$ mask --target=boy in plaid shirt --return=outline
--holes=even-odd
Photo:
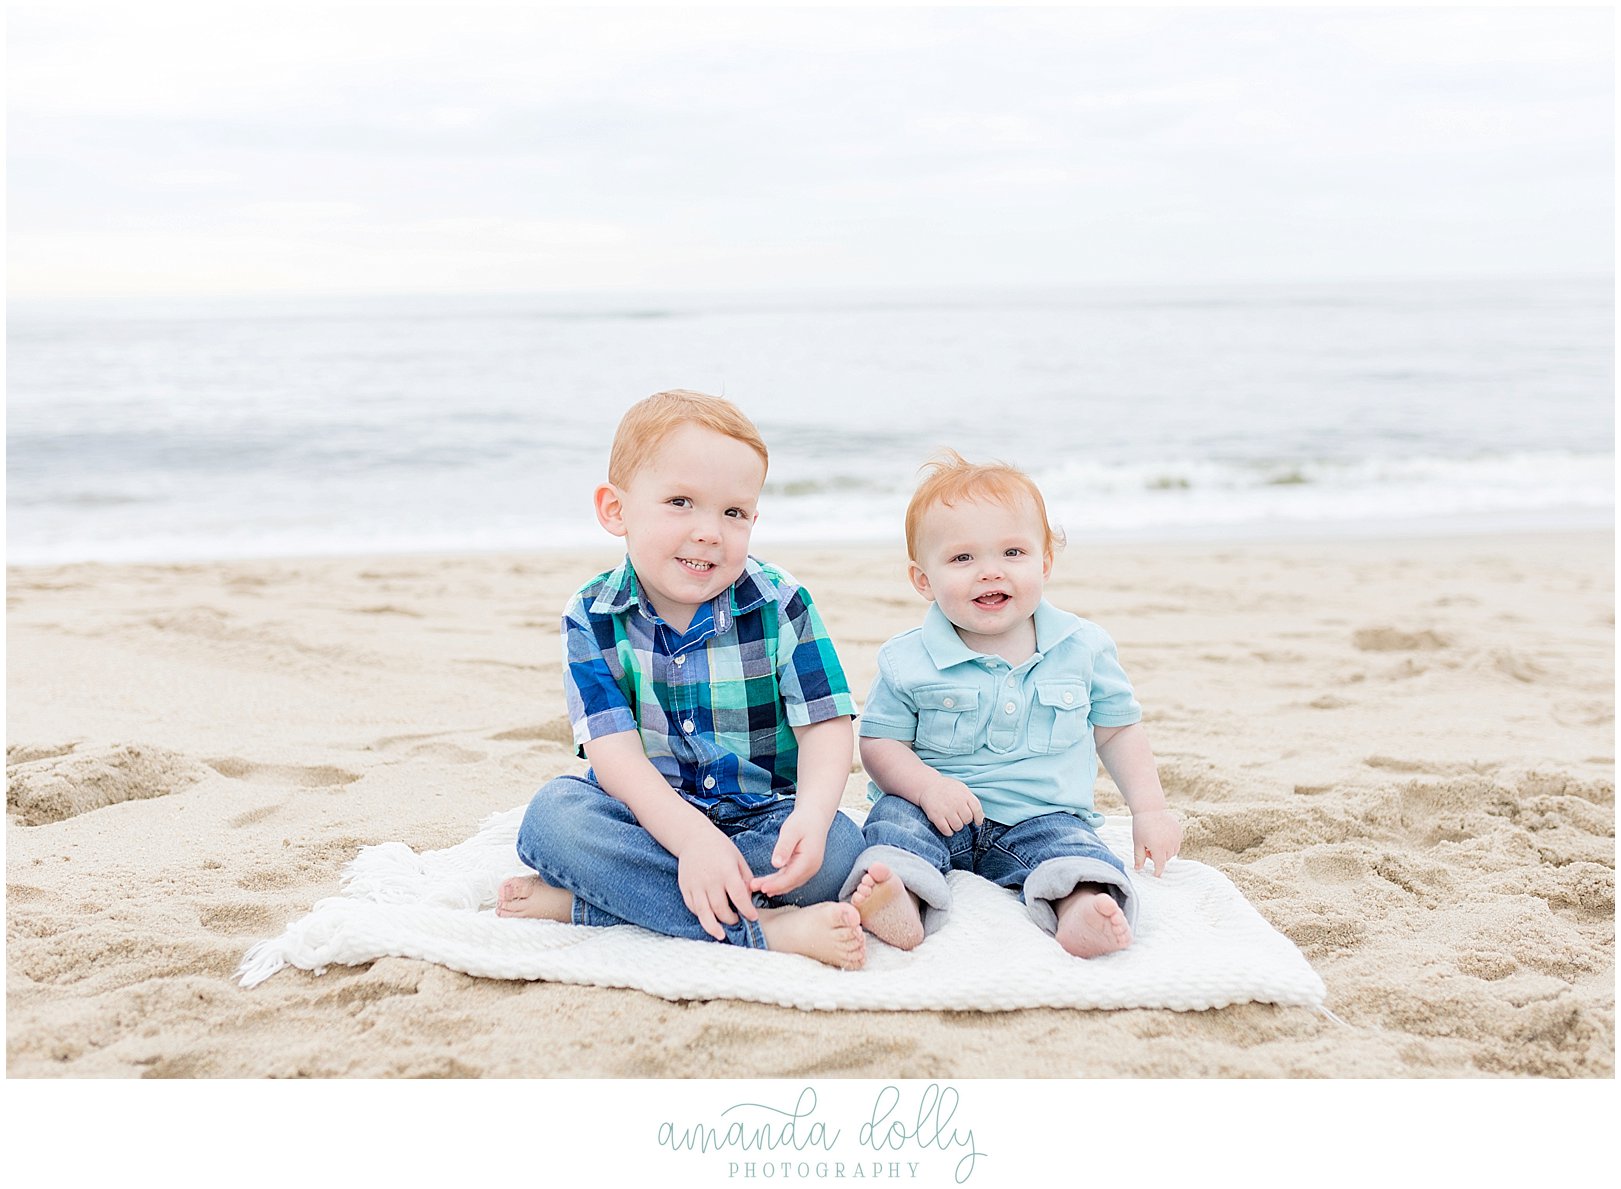
[[[861,830],[838,810],[853,755],[853,700],[835,652],[809,594],[786,573],[747,554],[769,456],[755,426],[728,401],[676,390],[647,398],[627,411],[614,438],[607,482],[594,493],[598,522],[627,543],[624,563],[586,583],[570,601],[563,620],[564,683],[575,740],[592,766],[583,778],[562,775],[534,796],[519,832],[517,854],[537,874],[507,880],[499,892],[498,913],[594,925],[635,924],[667,935],[803,954],[842,969],[860,968],[866,957],[859,913],[837,896],[863,844]]]

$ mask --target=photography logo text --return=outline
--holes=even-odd
[[[961,1103],[957,1090],[932,1083],[916,1091],[913,1099],[893,1084],[882,1088],[869,1106],[831,1120],[820,1117],[817,1092],[809,1086],[801,1090],[791,1105],[747,1101],[724,1108],[713,1121],[662,1122],[657,1129],[657,1145],[672,1151],[715,1160],[715,1174],[734,1181],[826,1180],[861,1181],[933,1180],[947,1170],[957,1185],[967,1182],[986,1153],[977,1147],[973,1130],[954,1121]]]

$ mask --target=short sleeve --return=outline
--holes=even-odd
[[[856,713],[853,697],[831,639],[807,589],[787,583],[780,589],[777,650],[778,682],[789,725],[797,727]]]
[[[566,610],[562,621],[563,685],[574,739],[578,746],[598,737],[639,729],[635,715],[606,658],[599,631],[610,635],[606,647],[613,648],[611,621],[591,617],[583,599],[576,596]]]
[[[1091,640],[1093,659],[1089,696],[1091,704],[1088,720],[1095,726],[1114,727],[1131,725],[1142,720],[1141,708],[1118,658],[1115,642],[1104,630],[1093,625]]]
[[[905,698],[891,677],[884,656],[880,653],[878,672],[862,710],[859,722],[859,734],[863,737],[893,739],[909,743],[915,742],[917,726],[917,707]]]

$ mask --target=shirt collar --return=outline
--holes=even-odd
[[[730,588],[731,606],[733,617],[749,612],[761,606],[774,596],[774,589],[770,584],[759,561],[750,555],[746,559],[743,572]]]
[[[641,601],[633,569],[628,554],[616,569],[607,575],[589,610],[594,614],[618,614]]]
[[[922,642],[936,668],[942,670],[958,664],[978,660],[982,655],[969,648],[958,635],[954,627],[936,602],[930,602],[922,629]]]
[[[617,568],[608,574],[598,595],[590,607],[593,614],[620,614],[636,605],[652,616],[652,606],[643,602],[638,581],[628,554]],[[760,607],[770,596],[771,592],[761,565],[752,555],[746,558],[743,572],[728,590],[730,611],[732,618]],[[717,618],[716,631],[724,631],[725,624]]]
[[[1078,616],[1055,607],[1044,598],[1038,605],[1034,615],[1038,651],[1042,653],[1050,652],[1062,641],[1079,630],[1082,622]]]
[[[942,670],[961,663],[979,660],[983,655],[969,648],[961,639],[956,630],[937,603],[930,603],[922,629],[922,643],[936,667]],[[1043,598],[1034,612],[1037,651],[1034,659],[1038,659],[1080,628],[1081,620],[1076,616],[1053,606]]]

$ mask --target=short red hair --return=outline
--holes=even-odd
[[[1014,509],[1027,499],[1040,519],[1044,535],[1043,552],[1048,561],[1063,543],[1063,536],[1051,527],[1041,490],[1026,473],[1006,463],[972,464],[955,451],[948,449],[921,468],[923,475],[907,509],[904,521],[908,556],[915,561],[918,555],[918,536],[924,514],[936,505],[952,506],[961,502],[992,501]]]
[[[725,399],[687,390],[669,390],[644,398],[625,412],[618,426],[611,449],[608,470],[608,482],[624,488],[634,475],[652,456],[666,436],[681,425],[696,424],[743,443],[758,453],[764,469],[769,467],[769,452],[756,426],[734,405]]]

